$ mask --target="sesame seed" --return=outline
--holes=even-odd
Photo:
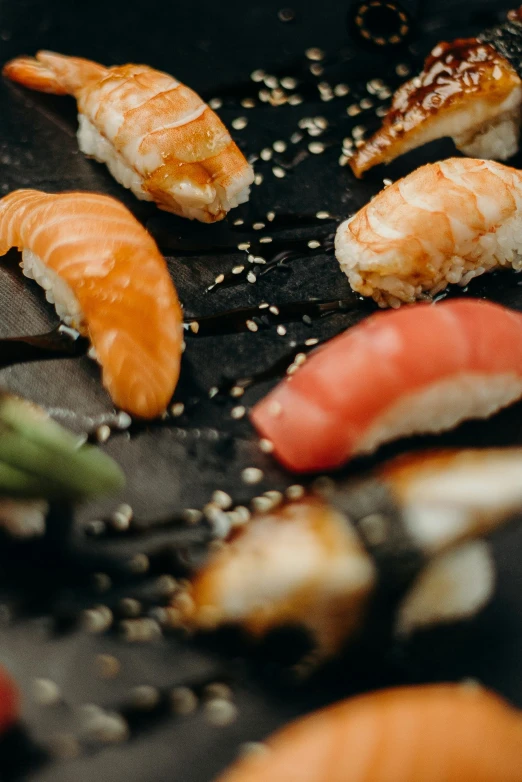
[[[324,67],[319,63],[314,63],[309,66],[309,69],[312,74],[313,75],[317,77],[322,75],[324,71]]]
[[[208,721],[214,726],[223,727],[230,725],[236,720],[238,712],[237,708],[233,703],[226,699],[220,698],[215,698],[206,702],[204,709],[205,715]]]
[[[110,577],[105,573],[94,573],[92,576],[93,585],[96,590],[101,593],[108,591],[112,585],[112,581]]]
[[[358,125],[353,128],[352,132],[352,136],[356,139],[360,138],[365,135],[366,129],[363,125]]]
[[[244,224],[244,220],[240,218],[234,220],[233,225],[238,226],[239,226]]]
[[[207,685],[204,689],[203,694],[203,698],[206,700],[220,698],[227,700],[231,700],[233,696],[233,693],[231,689],[227,684],[220,682],[215,682]]]
[[[300,105],[303,101],[303,100],[302,96],[296,93],[289,96],[288,103],[291,105]]]
[[[254,230],[261,230],[266,227],[264,222],[255,222],[252,227],[253,227]]]
[[[263,175],[259,173],[258,172],[255,176],[254,181],[255,185],[259,185],[262,184],[263,180]]]
[[[132,419],[130,415],[126,412],[120,411],[116,417],[116,424],[119,429],[125,429],[129,427],[132,423]]]
[[[316,214],[316,218],[321,220],[326,219],[330,217],[330,213],[326,211],[318,211]]]
[[[273,150],[270,148],[265,148],[261,150],[260,155],[261,159],[264,161],[268,161],[272,158],[273,154]]]
[[[269,440],[265,438],[261,438],[259,442],[259,446],[260,450],[264,453],[269,453],[273,452],[274,448],[273,443]]]
[[[383,181],[384,187],[388,187],[393,184],[393,181],[391,179],[387,178],[383,179]]]
[[[140,602],[134,598],[122,598],[119,605],[121,612],[127,617],[137,617],[141,614],[142,607]]]
[[[315,126],[314,126],[307,129],[308,135],[312,137],[317,137],[321,135],[322,135],[323,131],[319,128]]]
[[[346,111],[349,117],[350,116],[356,116],[361,113],[361,108],[356,104],[351,104],[351,105],[347,107]]]
[[[103,679],[112,679],[118,676],[121,669],[121,665],[118,659],[112,655],[106,654],[100,654],[96,656],[95,662],[98,676]]]
[[[251,98],[245,98],[241,100],[241,106],[248,109],[256,107],[255,106],[255,100]]]
[[[296,144],[300,142],[303,138],[303,134],[299,132],[295,132],[291,135],[290,140],[292,144]]]
[[[258,308],[260,309],[264,309],[269,308],[269,303],[265,302],[259,304]]]
[[[298,367],[296,364],[292,363],[288,368],[287,367],[286,374],[290,376],[294,374],[297,371]]]
[[[113,615],[111,610],[106,606],[98,606],[94,608],[87,609],[82,612],[82,625],[87,632],[95,634],[102,633],[109,629],[113,621]]]
[[[276,76],[270,75],[266,75],[263,80],[265,85],[269,88],[269,89],[274,90],[279,86],[279,81]]]
[[[286,327],[282,325],[278,325],[276,330],[278,335],[281,336],[285,336],[287,332],[287,331]]]
[[[247,281],[252,284],[256,282],[257,278],[255,274],[251,271],[247,274]]]
[[[141,643],[145,643],[159,640],[162,635],[161,627],[156,620],[147,617],[136,619],[128,619],[120,622],[120,629],[125,640],[132,643],[136,642]]]
[[[229,509],[232,505],[232,499],[229,494],[221,490],[215,490],[212,495],[212,502],[216,505],[223,510]]]
[[[234,420],[238,420],[244,417],[246,410],[244,406],[237,406],[233,408],[231,412],[231,416]]]
[[[305,490],[303,486],[299,485],[292,485],[286,489],[285,494],[288,500],[295,501],[300,499],[305,495]]]
[[[324,57],[324,52],[318,47],[309,47],[305,52],[305,56],[309,59],[315,61],[321,61]]]
[[[196,334],[199,332],[199,323],[196,321],[192,321],[190,324],[190,328],[193,333]]]
[[[90,346],[87,352],[87,356],[92,360],[97,360],[97,353],[94,347],[95,346]]]
[[[277,417],[281,415],[282,411],[282,407],[280,403],[276,401],[272,401],[269,405],[268,410],[269,414],[274,417]]]
[[[219,284],[223,282],[225,278],[224,274],[220,273],[215,279],[215,284]]]
[[[243,395],[245,390],[243,387],[235,385],[230,391],[230,395],[234,398],[237,398],[242,396]]]
[[[311,142],[308,146],[308,150],[313,154],[321,154],[325,149],[325,145],[321,142]]]
[[[95,435],[98,442],[102,443],[106,442],[109,438],[111,434],[111,430],[109,426],[105,424],[103,424],[96,429]]]
[[[157,593],[161,596],[170,596],[176,592],[179,588],[179,584],[173,576],[169,574],[163,574],[156,579],[155,586]]]
[[[126,740],[129,736],[129,728],[127,723],[123,717],[115,712],[105,712],[100,709],[99,711],[90,715],[84,722],[82,726],[82,734],[86,740],[108,744],[119,743]]]
[[[293,77],[283,77],[280,82],[282,87],[283,87],[288,90],[292,90],[296,88],[298,83],[296,79]]]
[[[280,314],[280,312],[279,308],[275,305],[271,305],[269,308],[269,312],[270,312],[276,316]]]
[[[375,112],[376,116],[380,117],[384,117],[388,113],[388,109],[384,106],[379,106],[376,110]]]
[[[133,515],[133,511],[131,506],[126,503],[123,503],[118,506],[116,510],[112,515],[111,519],[114,525],[116,525],[120,528],[128,528],[129,523],[132,519]]]
[[[244,265],[241,265],[233,267],[232,272],[232,274],[236,275],[239,274],[244,271],[245,267]]]
[[[265,496],[260,496],[252,498],[251,505],[253,511],[257,513],[266,513],[273,509],[273,503],[271,499]]]
[[[248,485],[253,485],[259,483],[263,479],[264,475],[262,470],[258,468],[252,467],[244,468],[241,474],[241,478],[244,483]]]
[[[270,102],[271,96],[270,91],[266,89],[262,88],[258,93],[259,100],[265,103]]]
[[[170,409],[171,414],[175,417],[178,417],[182,415],[184,411],[184,404],[180,402],[173,404]]]
[[[281,22],[287,23],[292,21],[295,19],[296,13],[294,9],[290,8],[283,8],[278,11],[278,17]]]
[[[306,362],[307,358],[307,357],[305,353],[299,353],[295,356],[294,361],[294,363],[298,366],[300,366]]]
[[[242,525],[246,523],[250,520],[251,514],[249,510],[246,506],[236,506],[232,512],[233,519],[232,522],[234,526]]]
[[[240,251],[248,251],[250,247],[250,242],[242,242],[244,243],[239,243],[237,246]]]
[[[359,106],[360,105],[361,109],[366,110],[372,108],[374,104],[372,100],[369,98],[363,98],[360,102]]]
[[[219,98],[214,98],[209,101],[209,105],[211,109],[216,110],[220,109],[222,107],[223,103],[221,99]]]
[[[317,338],[310,338],[305,341],[305,345],[310,346],[316,345],[319,341],[319,339]]]
[[[260,69],[257,69],[252,72],[250,76],[251,80],[255,82],[260,82],[264,80],[265,74],[264,70]]]
[[[410,71],[410,69],[408,65],[404,63],[401,63],[396,66],[395,70],[397,75],[400,76],[405,76],[409,75]]]
[[[278,507],[283,501],[283,495],[281,491],[275,490],[269,490],[264,493],[264,496],[270,500],[272,504],[272,508]]]
[[[302,316],[302,321],[308,325],[310,325],[312,324],[312,320],[310,316],[306,314]]]
[[[378,98],[381,100],[386,100],[391,97],[391,90],[386,87],[378,93]]]
[[[260,238],[259,242],[265,244],[270,243],[273,241],[272,237],[266,236]]]
[[[310,117],[304,117],[299,120],[298,123],[299,128],[304,129],[306,129],[313,126],[313,119]]]
[[[61,699],[61,693],[57,684],[53,680],[42,678],[37,678],[33,680],[31,688],[32,697],[39,705],[48,707],[53,706],[59,703]]]
[[[202,519],[203,515],[201,511],[196,509],[188,508],[183,510],[181,516],[184,521],[190,524],[196,524]]]
[[[276,215],[274,211],[269,211],[266,216],[268,221],[271,222],[274,220]]]
[[[342,167],[346,166],[349,160],[349,158],[347,155],[343,154],[339,157],[339,161],[338,162],[341,167]]]
[[[180,686],[173,689],[170,694],[170,701],[172,710],[177,714],[181,716],[186,716],[192,713],[196,710],[198,704],[198,700],[194,692],[187,687]]]
[[[253,262],[257,264],[266,264],[266,259],[260,256],[253,256],[252,261]]]
[[[307,242],[307,246],[311,249],[315,249],[321,246],[319,241],[315,240],[310,240]]]
[[[145,710],[151,710],[157,706],[160,700],[160,694],[157,688],[149,685],[141,685],[134,687],[131,691],[129,701],[130,705],[135,708]]]
[[[328,127],[328,123],[327,119],[321,116],[319,116],[314,118],[314,123],[318,128],[322,130],[326,130]]]
[[[283,178],[287,175],[283,168],[279,167],[280,166],[276,166],[272,168],[272,172],[275,177],[279,178]]]
[[[256,321],[251,320],[247,320],[246,323],[247,328],[252,332],[257,332],[258,330],[258,324],[254,322]]]
[[[134,556],[128,563],[128,567],[131,572],[135,574],[142,574],[147,572],[149,568],[150,564],[149,559],[146,554],[140,553]]]
[[[339,97],[343,97],[349,94],[350,90],[350,89],[347,84],[341,83],[334,87],[334,92],[335,96]]]
[[[216,396],[219,392],[219,388],[215,386],[214,386],[209,389],[208,394],[209,398],[212,398]]]
[[[277,140],[272,144],[273,148],[275,152],[281,153],[285,152],[287,148],[287,145],[285,141],[281,140]]]

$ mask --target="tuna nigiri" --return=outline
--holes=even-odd
[[[371,453],[383,443],[412,434],[444,431],[467,419],[487,417],[522,397],[522,315],[489,302],[460,299],[435,305],[421,304],[415,307],[375,314],[315,351],[305,364],[254,407],[251,418],[262,437],[272,442],[275,457],[292,471],[311,471],[337,467],[357,454]]]
[[[19,714],[19,698],[17,689],[15,684],[7,672],[0,665],[0,734],[12,726],[18,718]]]
[[[397,458],[362,479],[334,484],[323,499],[311,494],[265,513],[256,513],[248,524],[234,530],[223,547],[212,553],[185,590],[174,597],[173,604],[181,623],[191,628],[210,628],[237,623],[256,636],[285,625],[306,627],[316,645],[317,660],[336,653],[363,628],[370,612],[375,613],[376,587],[387,597],[386,612],[393,619],[397,635],[405,638],[421,627],[464,619],[476,614],[491,599],[496,579],[487,541],[482,539],[522,508],[522,448],[428,451]]]
[[[164,260],[150,235],[122,204],[109,197],[88,193],[47,194],[33,190],[18,190],[0,199],[0,256],[14,246],[22,251],[22,267],[25,275],[36,280],[45,290],[47,300],[54,303],[59,316],[90,339],[102,371],[102,380],[116,405],[139,417],[152,418],[164,412],[178,380],[182,342],[182,317],[178,299]]]
[[[220,778],[218,782],[519,782],[522,778],[522,714],[497,696],[472,683],[397,688],[363,695],[321,710],[290,725],[268,740],[267,751],[243,758]]]
[[[373,165],[389,162],[408,151],[435,139],[447,136],[452,137],[458,149],[470,156],[505,160],[515,154],[518,148],[522,110],[522,89],[520,51],[522,39],[522,9],[510,13],[508,22],[475,38],[440,43],[433,50],[425,63],[423,72],[399,88],[380,129],[354,154],[349,163],[358,178]]]
[[[85,59],[41,51],[33,58],[20,56],[4,66],[3,73],[9,78],[35,90],[62,95],[71,95],[77,100],[79,113],[78,143],[82,152],[106,164],[117,181],[131,190],[138,198],[155,202],[160,208],[178,215],[209,223],[223,219],[230,209],[248,200],[250,185],[255,177],[252,169],[218,117],[195,92],[177,81],[171,76],[144,65],[127,65],[107,67]]]
[[[471,159],[453,158],[431,165],[424,166],[386,188],[356,214],[339,226],[335,240],[336,256],[353,289],[365,296],[370,296],[382,307],[389,306],[398,307],[401,303],[430,298],[445,289],[449,283],[465,286],[474,278],[492,270],[511,266],[519,272],[522,268],[522,173],[499,163]]]

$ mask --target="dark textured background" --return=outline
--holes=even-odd
[[[204,530],[185,527],[175,520],[184,507],[202,507],[215,488],[224,488],[241,502],[254,492],[239,481],[241,468],[255,464],[265,468],[265,481],[255,492],[295,482],[259,453],[248,421],[231,420],[232,401],[201,403],[187,416],[129,435],[114,434],[106,448],[125,468],[130,482],[122,497],[79,510],[73,522],[57,513],[45,541],[21,545],[0,541],[0,588],[1,594],[0,661],[9,667],[22,686],[24,727],[0,743],[0,779],[159,782],[207,782],[234,758],[241,742],[260,739],[288,719],[352,691],[394,683],[476,676],[522,707],[522,605],[519,560],[522,554],[522,527],[514,523],[493,541],[500,577],[495,602],[470,624],[424,633],[402,650],[375,649],[373,655],[343,661],[306,685],[296,686],[280,670],[288,646],[280,643],[253,650],[234,638],[187,640],[172,633],[154,644],[130,645],[113,628],[100,637],[87,634],[77,623],[81,610],[104,601],[116,610],[121,596],[140,596],[144,614],[159,601],[154,578],[163,573],[180,571],[176,551],[180,543],[204,538]],[[0,0],[0,61],[41,48],[90,57],[106,64],[141,61],[172,73],[208,98],[225,93],[229,86],[247,81],[255,67],[282,73],[305,66],[304,49],[316,45],[331,53],[351,45],[344,28],[345,6],[337,0],[295,1],[296,21],[284,25],[278,18],[279,2],[172,3],[94,0],[88,3]],[[338,162],[342,139],[354,125],[376,123],[373,111],[351,119],[344,112],[352,96],[322,104],[314,87],[313,98],[299,106],[242,108],[230,101],[220,113],[228,125],[234,117],[247,116],[250,124],[233,135],[249,154],[291,135],[301,117],[323,115],[331,121],[327,138],[336,142],[322,155],[309,157],[282,181],[272,177],[270,163],[255,163],[265,182],[253,190],[250,204],[231,213],[252,222],[272,208],[284,212],[313,212],[322,208],[342,217],[363,205],[382,185],[383,176],[396,178],[419,164],[454,153],[450,141],[437,142],[358,182]],[[123,200],[141,220],[159,219],[156,211],[117,186],[103,166],[85,159],[77,150],[75,105],[71,99],[42,96],[0,81],[0,190],[31,186],[51,191],[79,188],[105,192]],[[242,260],[239,253],[168,258],[172,274],[186,310],[201,315],[247,304],[348,296],[348,285],[331,255],[312,255],[292,264],[290,273],[274,272],[255,284],[203,294],[216,275]],[[367,304],[311,326],[290,323],[285,338],[269,331],[189,338],[177,399],[198,397],[223,379],[243,376],[267,366],[309,336],[328,337],[355,322],[373,309]],[[45,405],[59,421],[81,430],[90,429],[113,409],[99,382],[97,368],[85,358],[19,366],[0,371],[0,383]],[[387,59],[353,48],[353,58],[324,75],[333,84],[364,85],[369,77],[381,76],[396,84],[395,65],[423,54],[440,38],[472,34],[502,15],[496,3],[429,3],[415,52],[392,53]],[[160,707],[147,717],[125,711],[131,687],[148,683],[167,690],[178,683],[198,687],[215,680],[231,682],[240,717],[226,729],[209,725],[202,708],[188,718],[174,718]],[[43,332],[58,322],[41,291],[22,277],[12,252],[0,269],[0,337]],[[46,753],[54,736],[78,732],[77,707],[88,702],[125,712],[130,718],[132,739],[115,747],[83,746],[79,759],[53,762]],[[516,406],[487,423],[465,425],[442,441],[472,444],[522,442],[521,406]],[[130,533],[111,533],[98,540],[85,534],[85,522],[111,513],[122,500],[133,505],[136,521]],[[517,275],[507,273],[476,281],[468,291],[522,309]],[[200,227],[165,215],[158,222],[174,237],[202,236],[209,242],[242,240],[224,225]],[[53,679],[62,691],[62,704],[47,709],[34,703],[30,689],[34,677]],[[121,662],[121,675],[107,683],[97,677],[95,659],[100,652],[114,654]],[[128,564],[136,553],[150,554],[150,573],[133,576]],[[114,586],[102,595],[93,587],[93,572],[110,573]],[[245,394],[247,406],[267,389],[266,383]]]

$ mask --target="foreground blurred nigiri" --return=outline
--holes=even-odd
[[[15,723],[19,716],[19,698],[18,691],[14,682],[5,669],[0,666],[0,734],[11,727]]]
[[[321,710],[290,725],[268,740],[267,751],[242,759],[220,778],[218,782],[520,782],[522,778],[522,714],[497,696],[477,685],[464,683],[397,688],[359,696]]]
[[[387,614],[391,609],[397,634],[405,637],[419,627],[473,616],[489,601],[494,589],[494,568],[486,542],[477,539],[491,532],[522,508],[522,448],[430,451],[397,458],[364,479],[349,481],[331,488],[325,499],[309,496],[300,501],[289,502],[268,513],[255,515],[248,524],[234,531],[224,546],[211,554],[186,591],[175,597],[173,604],[180,613],[180,622],[190,627],[210,629],[229,624],[240,624],[256,636],[285,625],[306,627],[316,643],[319,659],[337,653],[362,627],[370,612],[383,609],[375,598],[385,595]]]
[[[371,453],[383,443],[413,434],[445,431],[467,419],[487,417],[522,397],[522,314],[482,300],[458,299],[434,305],[420,304],[414,307],[377,313],[317,349],[297,372],[285,380],[254,407],[251,418],[262,437],[271,441],[275,457],[292,471],[313,471],[337,467],[357,454]]]
[[[522,9],[510,12],[508,22],[484,33],[477,38],[457,39],[452,44],[444,42],[437,45],[426,60],[423,72],[400,87],[396,93],[382,126],[355,154],[350,161],[353,172],[359,177],[368,169],[380,163],[387,163],[408,151],[435,139],[447,136],[452,137],[458,149],[470,156],[506,160],[518,151],[518,145],[522,112],[522,89],[520,51],[522,43]]]
[[[182,318],[180,306],[163,257],[149,234],[124,206],[114,199],[93,193],[46,194],[35,190],[18,190],[0,199],[0,256],[14,246],[22,251],[22,267],[25,275],[36,280],[45,290],[47,300],[54,303],[59,316],[90,339],[101,367],[103,382],[116,405],[140,417],[153,418],[165,410],[178,381],[182,344]]]
[[[79,117],[78,141],[81,151],[106,164],[117,181],[131,190],[138,198],[155,202],[161,209],[208,223],[223,219],[230,209],[248,200],[250,186],[255,176],[252,169],[218,117],[195,92],[168,75],[144,65],[127,65],[107,67],[88,60],[42,51],[33,58],[20,56],[4,66],[3,73],[9,78],[30,88],[44,92],[74,96],[78,103]]]
[[[467,285],[471,279],[494,269],[511,266],[520,272],[522,264],[522,172],[491,161],[454,158],[431,165],[426,165],[384,189],[361,210],[338,227],[335,243],[336,256],[353,289],[365,296],[370,296],[381,306],[398,307],[401,303],[434,296],[450,284]]]

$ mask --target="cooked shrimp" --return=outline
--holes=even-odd
[[[160,208],[178,215],[210,223],[223,219],[230,209],[248,200],[250,186],[254,177],[252,169],[218,117],[197,94],[168,75],[144,65],[103,66],[85,59],[41,51],[34,58],[18,57],[4,66],[3,73],[9,78],[35,90],[63,95],[71,95],[78,101],[79,119],[78,140],[81,151],[106,164],[117,181],[131,190],[140,199],[154,201]]]

